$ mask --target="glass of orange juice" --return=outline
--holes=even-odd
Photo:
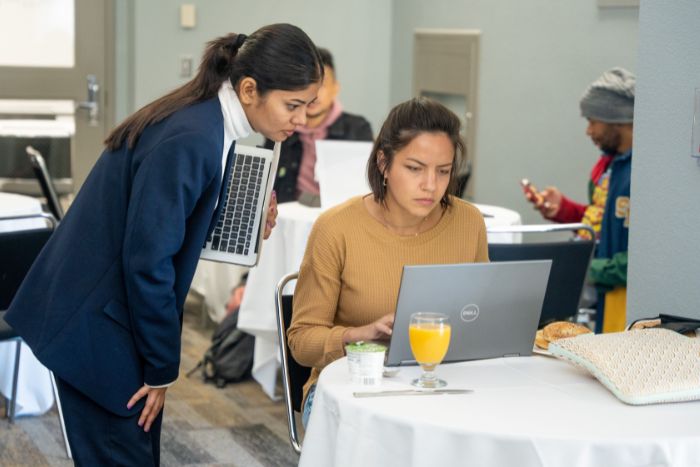
[[[409,337],[411,349],[415,359],[420,365],[423,371],[421,377],[412,381],[412,385],[424,388],[436,388],[443,387],[447,384],[444,380],[438,379],[435,373],[435,369],[445,356],[449,346],[451,334],[451,328],[448,322],[448,316],[440,313],[424,312],[419,312],[411,315],[409,327]]]

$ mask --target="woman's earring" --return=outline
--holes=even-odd
[[[386,176],[383,180],[383,186],[386,187],[387,185],[387,180]]]

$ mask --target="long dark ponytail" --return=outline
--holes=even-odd
[[[232,33],[218,38],[208,43],[196,76],[184,85],[148,104],[126,119],[110,133],[105,142],[109,150],[116,150],[126,141],[128,147],[132,148],[145,128],[164,119],[181,108],[216,96],[222,83],[228,78],[234,86],[246,75],[256,80],[258,94],[263,95],[271,90],[295,90],[302,89],[313,83],[321,81],[323,77],[323,68],[321,58],[311,39],[298,27],[288,24],[274,24],[260,28],[249,36]]]

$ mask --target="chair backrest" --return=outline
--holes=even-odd
[[[493,243],[488,245],[490,261],[518,261],[544,259],[552,259],[552,265],[540,319],[540,327],[550,322],[570,319],[577,314],[583,286],[595,244],[594,240],[569,239],[562,241],[552,241],[529,243]],[[585,230],[591,233],[591,238],[595,238],[593,230],[585,224],[547,224],[532,226],[515,226],[507,228],[508,232],[529,233],[541,234],[555,232]],[[488,230],[500,233],[505,231],[501,228]]]
[[[47,201],[48,208],[56,219],[60,221],[64,215],[58,196],[47,168],[43,157],[39,152],[30,146],[27,146],[26,151],[31,163],[35,175],[41,188],[43,194]]]
[[[301,443],[294,413],[302,411],[303,386],[307,382],[311,372],[310,368],[300,365],[291,355],[287,341],[287,330],[291,322],[293,295],[283,295],[284,288],[290,282],[297,279],[299,273],[295,272],[287,275],[281,279],[276,288],[276,304],[279,346],[282,366],[282,376],[290,439],[293,448],[297,453],[301,453]]]
[[[9,231],[0,232],[0,310],[6,310],[11,302],[34,261],[48,240],[53,231],[54,220],[49,216],[41,215],[6,218],[0,218],[0,222],[21,219],[26,219],[34,217],[43,217],[51,223],[50,227],[27,230]]]

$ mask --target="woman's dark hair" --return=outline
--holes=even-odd
[[[249,36],[232,33],[218,38],[208,43],[196,76],[184,85],[145,106],[129,117],[111,132],[105,141],[108,149],[113,150],[119,148],[125,141],[132,148],[146,126],[162,120],[183,107],[209,99],[216,96],[223,82],[229,78],[234,88],[243,77],[251,77],[256,81],[257,91],[263,97],[269,90],[300,90],[323,79],[322,58],[310,38],[298,27],[288,24],[272,24],[259,29]]]
[[[332,55],[330,51],[326,48],[318,47],[318,50],[321,58],[321,62],[323,66],[328,66],[329,68],[335,72],[334,60]]]
[[[445,133],[452,143],[454,150],[454,155],[448,187],[440,202],[443,208],[452,204],[448,195],[455,194],[457,185],[457,172],[462,165],[466,150],[464,141],[460,133],[461,124],[457,115],[438,102],[427,98],[421,97],[409,100],[396,106],[391,110],[380,131],[375,142],[368,162],[367,173],[369,183],[375,200],[385,205],[386,190],[384,173],[390,169],[396,153],[408,145],[416,137],[422,133]],[[383,165],[381,170],[379,164],[379,152],[383,153]]]

